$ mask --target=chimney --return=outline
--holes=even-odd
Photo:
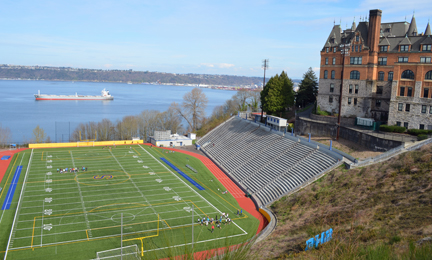
[[[369,19],[368,45],[370,49],[370,52],[375,53],[377,53],[379,49],[378,48],[380,37],[381,21],[382,11],[378,9],[374,9],[376,10],[370,10]]]

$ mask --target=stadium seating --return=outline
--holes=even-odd
[[[338,162],[337,158],[330,153],[321,151],[317,148],[290,137],[286,137],[268,128],[237,117],[232,117],[223,124],[219,126],[197,141],[203,151],[208,155],[249,192],[257,197],[263,205],[268,204],[305,183]]]

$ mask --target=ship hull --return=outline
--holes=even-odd
[[[35,94],[35,99],[38,100],[113,100],[114,97],[112,96],[79,96],[72,95],[68,96],[64,95],[41,95]]]

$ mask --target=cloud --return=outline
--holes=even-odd
[[[104,64],[103,66],[107,68],[110,68],[114,65],[112,64]]]
[[[218,68],[230,68],[235,66],[234,64],[224,63],[202,63],[198,66],[201,67],[201,66],[213,68],[217,67]]]
[[[230,68],[236,66],[234,64],[222,63],[218,64],[218,67],[221,68]]]

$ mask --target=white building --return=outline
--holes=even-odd
[[[287,119],[282,118],[274,116],[268,115],[267,114],[266,121],[267,125],[271,128],[273,129],[277,129],[279,132],[281,129],[282,126],[282,130],[287,127]]]
[[[192,145],[192,138],[181,135],[175,134],[171,134],[171,130],[166,130],[168,131],[154,131],[154,136],[150,136],[149,138],[151,143],[156,146],[165,147],[172,147],[187,146]]]

